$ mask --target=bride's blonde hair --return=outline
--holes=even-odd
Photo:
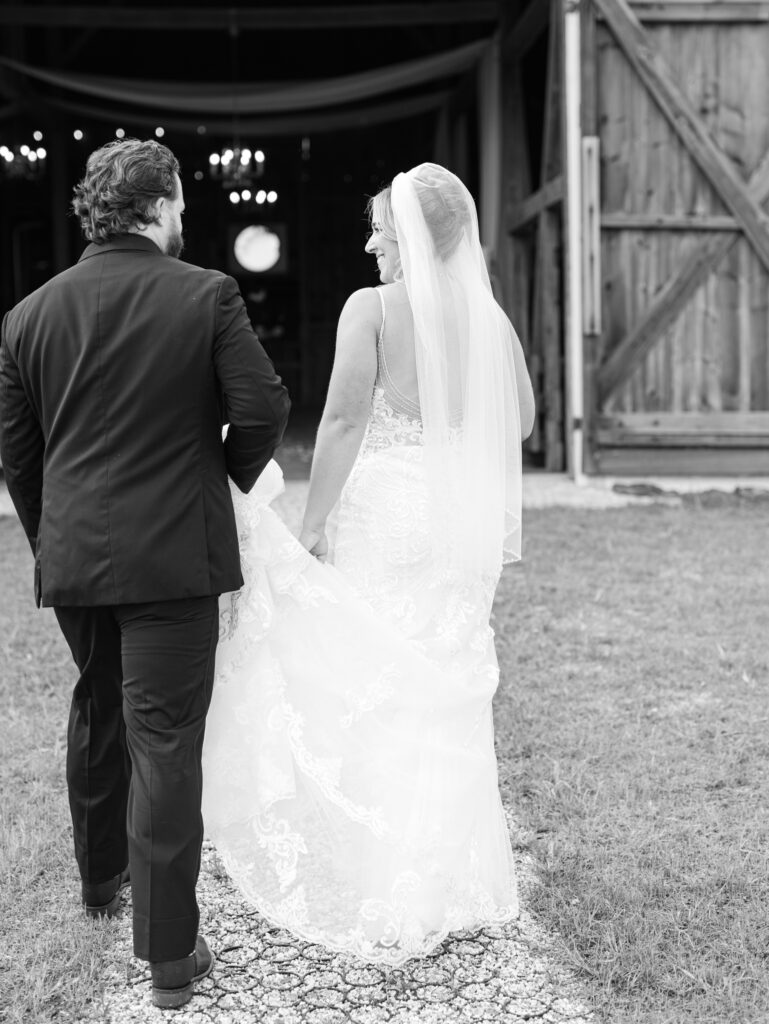
[[[377,194],[369,199],[366,211],[372,231],[375,223],[379,224],[385,237],[397,243],[397,235],[391,201],[391,186],[388,185]]]
[[[424,164],[414,169],[414,186],[424,218],[435,248],[436,255],[443,260],[448,259],[456,249],[471,219],[466,193],[459,179],[440,168],[442,175],[433,174],[433,165]],[[397,243],[398,239],[392,207],[392,186],[387,186],[368,201],[367,212],[371,226],[375,223],[379,224],[384,236]]]

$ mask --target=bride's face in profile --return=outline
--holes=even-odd
[[[365,251],[376,256],[381,281],[384,285],[396,281],[396,274],[400,267],[400,260],[398,243],[383,233],[382,225],[378,221],[373,221],[371,234],[365,246]]]

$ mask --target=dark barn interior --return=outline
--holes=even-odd
[[[322,403],[332,355],[336,319],[348,293],[374,281],[375,264],[364,252],[366,199],[401,170],[422,161],[439,158],[461,172],[474,192],[479,187],[474,67],[404,88],[386,71],[374,94],[357,100],[354,85],[340,88],[339,102],[320,107],[311,99],[314,85],[422,60],[486,39],[496,29],[497,3],[370,4],[364,1],[330,7],[306,1],[268,8],[260,4],[213,8],[197,0],[167,0],[161,5],[140,0],[131,4],[1,5],[2,35],[0,141],[11,149],[25,143],[45,149],[45,173],[29,176],[5,174],[0,222],[2,308],[6,308],[77,258],[83,244],[78,225],[67,212],[72,187],[81,175],[88,152],[125,132],[125,137],[161,137],[180,159],[186,200],[184,259],[225,269],[238,279],[254,325],[290,389],[297,408],[315,412]],[[228,189],[210,175],[209,155],[236,144],[265,153],[250,201],[230,202]],[[281,259],[267,271],[249,273],[234,256],[233,243],[244,227],[266,227],[281,241]],[[254,84],[268,90],[293,84],[304,90],[290,110],[262,115],[239,111],[233,97]],[[223,102],[215,114],[195,108],[195,96],[207,97],[209,86]],[[123,80],[125,96],[104,95],[109,80]],[[133,88],[149,91],[150,102],[135,102]],[[258,191],[277,194],[273,202],[255,202]],[[173,83],[191,83],[186,97]],[[40,71],[78,79],[39,77]],[[174,92],[166,106],[166,89]]]

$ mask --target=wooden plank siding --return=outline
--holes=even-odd
[[[769,3],[716,3],[590,0],[595,35],[594,66],[585,74],[600,150],[602,333],[591,341],[588,423],[589,465],[597,472],[627,473],[700,472],[769,472],[769,220],[764,208],[769,200]]]

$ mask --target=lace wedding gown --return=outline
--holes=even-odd
[[[434,949],[449,932],[508,921],[518,914],[510,843],[498,789],[491,702],[499,679],[489,615],[497,579],[480,579],[459,586],[433,554],[427,514],[418,410],[398,393],[388,374],[380,338],[379,372],[362,449],[340,500],[332,567],[309,556],[269,505],[283,488],[279,467],[272,461],[248,497],[233,490],[245,584],[240,592],[222,596],[217,673],[204,750],[204,817],[206,828],[235,884],[265,918],[305,939],[380,964],[396,965]]]

